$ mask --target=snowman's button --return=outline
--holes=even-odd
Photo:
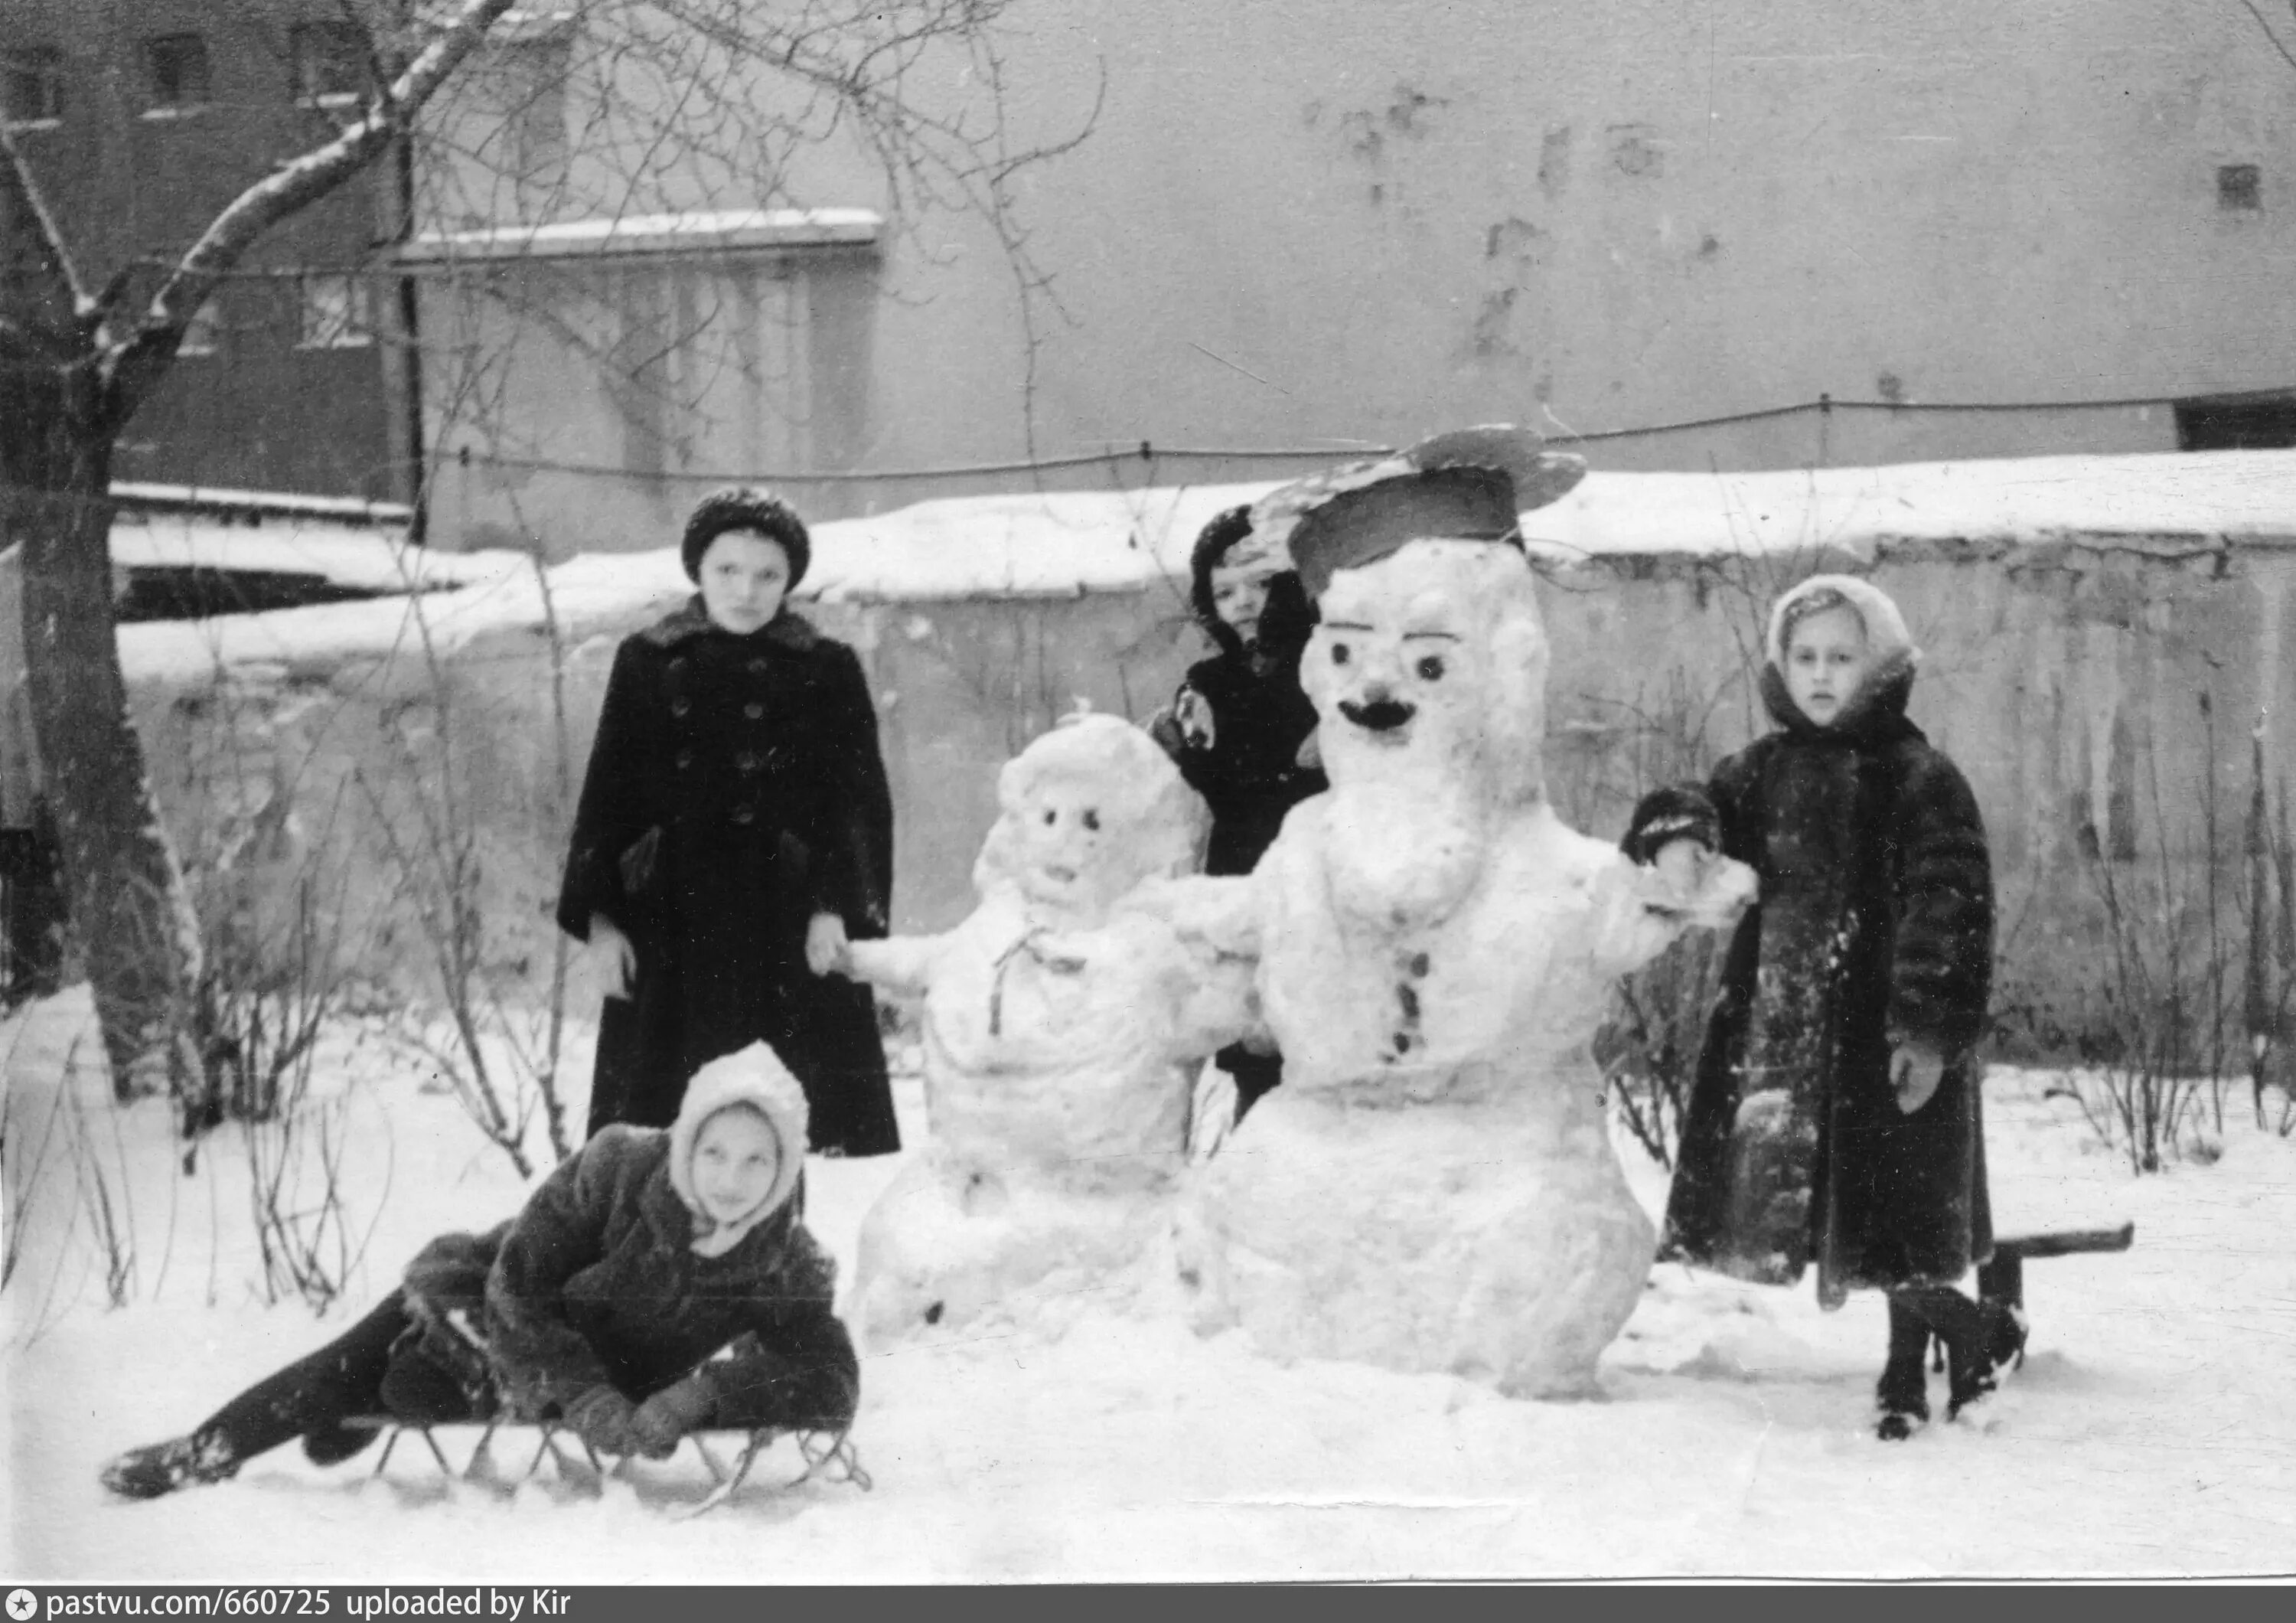
[[[1413,953],[1406,965],[1407,974],[1415,978],[1424,978],[1429,973],[1431,966],[1429,954],[1423,952]]]

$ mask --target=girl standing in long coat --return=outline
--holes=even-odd
[[[1954,1283],[1993,1251],[1976,1049],[1986,1023],[1995,915],[1989,858],[1979,810],[1964,776],[1904,713],[1918,656],[1893,601],[1856,577],[1817,576],[1785,593],[1772,611],[1760,692],[1778,729],[1721,763],[1709,785],[1660,791],[1639,805],[1626,844],[1638,861],[1686,838],[1756,868],[1761,893],[1731,942],[1684,1131],[1660,1253],[1758,1282],[1792,1284],[1815,1262],[1821,1305],[1837,1308],[1852,1288],[1889,1292],[1891,1350],[1878,1391],[1883,1438],[1900,1438],[1928,1414],[1921,1358],[1933,1333],[1952,1359],[1951,1406],[1956,1410],[1989,1390],[1997,1363],[2023,1339],[2002,1304],[1972,1304]]]
[[[589,1125],[666,1125],[676,1119],[685,1080],[706,1061],[763,1040],[800,1079],[809,1101],[813,1149],[848,1157],[890,1153],[899,1147],[873,997],[866,988],[820,975],[849,938],[883,935],[890,909],[892,814],[872,700],[857,657],[785,606],[809,563],[809,536],[796,514],[767,490],[737,487],[705,498],[685,528],[681,556],[701,593],[685,607],[625,640],[617,653],[578,807],[556,917],[562,929],[601,948],[624,984],[602,1010]]]

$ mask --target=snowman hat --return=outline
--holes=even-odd
[[[1254,538],[1263,545],[1285,547],[1310,597],[1320,597],[1337,571],[1374,563],[1415,539],[1451,539],[1521,546],[1519,515],[1560,499],[1585,477],[1584,458],[1546,449],[1541,435],[1518,425],[1498,424],[1434,435],[1405,450],[1308,475],[1263,497],[1250,514]]]

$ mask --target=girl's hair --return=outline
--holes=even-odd
[[[1834,609],[1847,610],[1865,628],[1865,617],[1847,595],[1831,587],[1819,587],[1793,598],[1786,604],[1781,615],[1778,645],[1781,655],[1790,652],[1795,630],[1801,622]]]

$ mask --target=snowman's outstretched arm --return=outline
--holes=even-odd
[[[929,990],[938,964],[950,939],[947,935],[896,937],[850,943],[838,972],[898,995],[922,996]]]
[[[1599,968],[1607,975],[1626,974],[1650,961],[1690,927],[1719,928],[1731,925],[1757,897],[1755,872],[1745,864],[1696,849],[1693,863],[1638,866],[1614,853],[1595,879],[1595,910],[1593,952]]]
[[[1260,952],[1259,894],[1252,877],[1197,877],[1147,880],[1134,887],[1116,904],[1119,912],[1144,914],[1168,927],[1190,952],[1222,958],[1256,960]]]

